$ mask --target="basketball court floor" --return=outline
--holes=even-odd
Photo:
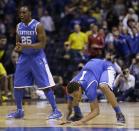
[[[100,115],[86,124],[79,126],[63,125],[59,125],[59,121],[53,120],[49,121],[45,118],[51,113],[51,108],[49,104],[47,102],[41,101],[42,102],[33,103],[35,104],[28,103],[24,105],[25,115],[24,119],[16,120],[10,119],[6,119],[7,112],[8,113],[13,111],[16,109],[15,105],[7,105],[6,103],[1,106],[0,107],[0,131],[139,131],[139,102],[133,103],[124,102],[126,103],[120,103],[121,108],[125,115],[126,119],[126,124],[124,125],[118,124],[116,121],[115,113],[111,107],[108,103],[99,103],[100,107]],[[81,103],[80,106],[84,115],[90,111],[88,103]],[[66,110],[66,104],[58,104],[59,109],[64,113]]]

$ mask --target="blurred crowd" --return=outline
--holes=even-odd
[[[32,10],[32,17],[38,20],[43,24],[48,40],[45,50],[49,65],[57,85],[55,89],[54,88],[55,92],[58,97],[63,97],[66,91],[64,87],[71,79],[83,66],[86,62],[92,58],[98,58],[105,59],[109,60],[113,62],[117,71],[117,76],[114,85],[114,91],[119,101],[137,101],[139,96],[139,0],[19,0],[0,0],[0,88],[0,92],[1,100],[5,100],[9,98],[12,94],[13,76],[16,62],[18,58],[18,54],[13,51],[15,44],[16,25],[19,21],[18,14],[18,8],[22,5],[30,5]],[[103,97],[98,89],[99,99]]]

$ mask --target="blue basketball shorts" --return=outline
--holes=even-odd
[[[22,54],[19,58],[16,66],[16,70],[14,76],[14,88],[21,88],[32,87],[35,83],[39,89],[43,89],[51,87],[55,85],[53,78],[51,73],[46,59],[44,54],[34,55],[24,55]]]
[[[113,86],[115,78],[116,73],[113,67],[111,66],[107,68],[102,74],[99,81],[99,86],[102,84],[107,84],[111,90],[112,88],[113,90]]]

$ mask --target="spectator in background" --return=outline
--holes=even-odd
[[[91,6],[91,1],[86,0],[82,0],[81,2],[80,0],[80,5],[79,5],[81,12],[86,13],[90,10]]]
[[[83,31],[89,30],[87,29],[90,28],[91,23],[92,24],[96,24],[97,22],[96,18],[92,16],[92,12],[90,11],[89,11],[85,13],[80,12],[82,13],[81,18],[82,22],[81,20],[82,24],[81,24]]]
[[[47,35],[50,36],[52,35],[55,30],[55,27],[54,22],[52,18],[49,14],[47,10],[46,9],[43,15],[40,19],[40,21],[43,25]]]
[[[136,14],[139,14],[139,1],[137,0],[133,0],[129,2],[132,2],[129,4],[131,4],[133,9],[135,10]]]
[[[125,14],[126,8],[125,7],[124,0],[116,0],[114,4],[113,11],[117,13],[118,16]]]
[[[104,48],[104,39],[103,35],[102,35],[98,32],[99,30],[98,31],[98,27],[95,23],[92,28],[91,34],[88,36],[88,40],[87,51],[88,49],[89,58],[99,57],[102,56],[102,51]]]
[[[114,43],[114,33],[113,32],[117,31],[117,27],[112,27],[112,31],[111,31],[106,34],[105,41],[105,49],[108,51],[114,52],[115,48],[114,47],[113,41]]]
[[[134,91],[135,82],[135,78],[132,74],[131,75],[129,70],[126,66],[124,69],[123,67],[123,73],[118,75],[116,78],[114,85],[117,89],[115,90],[117,90],[117,94],[119,94],[118,96],[118,100],[121,101],[126,101],[129,96],[131,99],[131,100],[135,100]]]
[[[11,54],[10,59],[8,62],[9,63],[6,63],[5,67],[8,75],[13,75],[15,71],[16,65],[17,59],[18,61],[19,54],[13,50]]]
[[[133,8],[128,8],[128,11],[126,15],[123,20],[123,25],[127,27],[128,26],[127,23],[129,19],[132,19],[136,22],[138,22],[138,16],[135,12]]]
[[[138,45],[139,41],[139,33],[136,27],[135,26],[131,28],[132,34],[133,35],[129,35],[127,40],[129,47],[131,51],[131,56],[134,57],[138,52],[139,54],[139,43]]]
[[[75,24],[74,27],[74,32],[69,35],[68,41],[70,44],[71,49],[75,51],[83,51],[84,50],[87,43],[87,38],[85,33],[81,31],[81,28],[79,24]]]
[[[112,7],[108,12],[106,18],[108,25],[108,30],[111,31],[112,31],[112,27],[117,26],[118,26],[119,22],[119,18],[117,14],[113,9]]]
[[[109,52],[105,52],[105,59],[112,62],[113,64],[113,66],[117,74],[123,73],[122,72],[122,70],[115,57],[116,57],[113,53]]]
[[[78,9],[77,11],[77,8],[76,8],[73,13],[73,17],[69,23],[68,28],[69,26],[69,32],[71,32],[75,31],[75,26],[78,25],[83,26],[82,23],[81,11],[80,13]]]
[[[61,66],[60,73],[64,80],[64,84],[66,84],[70,81],[74,74],[74,71],[75,73],[78,69],[79,62],[80,63],[84,63],[86,59],[85,58],[84,54],[81,52],[77,52],[71,49],[70,44],[67,40],[65,43],[64,41],[64,47],[63,51],[61,48],[57,54],[59,55],[59,59]]]
[[[8,91],[9,93],[8,86],[7,73],[4,66],[4,62],[6,61],[5,57],[6,59],[6,47],[5,49],[7,41],[7,40],[6,36],[2,35],[0,35],[0,91],[1,89],[0,93],[2,93],[3,97],[3,99],[8,99]]]
[[[122,59],[126,61],[127,65],[128,64],[130,63],[131,51],[131,50],[128,43],[128,35],[127,35],[123,33],[121,35],[121,32],[117,29],[119,28],[115,28],[115,30],[113,30],[113,34],[114,38],[113,44],[115,49],[115,53],[117,56],[117,57]]]
[[[70,29],[66,27],[69,27],[70,23],[74,16],[74,12],[76,12],[74,10],[76,9],[75,5],[74,7],[72,3],[67,5],[64,7],[64,10],[61,16],[60,24],[60,28],[61,32],[59,33],[63,33],[64,36],[65,34],[65,33],[69,32]]]
[[[4,23],[2,19],[0,17],[0,34],[5,34],[6,32],[6,28]]]
[[[87,39],[92,33],[92,32],[94,24],[93,23],[89,25],[89,30],[86,31]]]
[[[136,24],[138,21],[138,17],[134,10],[131,8],[130,9],[129,7],[128,12],[124,18],[123,17],[123,22],[122,22],[124,27],[128,29],[128,32],[131,36],[132,34],[132,29]]]
[[[102,19],[101,18],[101,12],[99,8],[97,6],[95,9],[91,10],[92,16],[93,17],[96,19],[99,24],[101,24]]]
[[[61,65],[60,68],[60,72],[62,73],[60,73],[63,79],[64,79],[64,83],[62,84],[67,84],[68,82],[72,77],[73,73],[75,70],[75,62],[73,56],[73,52],[70,47],[70,44],[67,40],[64,44],[64,48],[63,50],[61,49],[58,51],[60,64]]]

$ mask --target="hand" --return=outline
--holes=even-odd
[[[70,125],[75,126],[85,125],[84,124],[80,119],[80,121],[76,121],[71,123]]]
[[[22,47],[20,43],[16,43],[16,47],[14,48],[15,52],[21,52],[22,51]]]
[[[64,125],[72,122],[62,119],[64,120],[61,120],[57,123],[60,125]]]

